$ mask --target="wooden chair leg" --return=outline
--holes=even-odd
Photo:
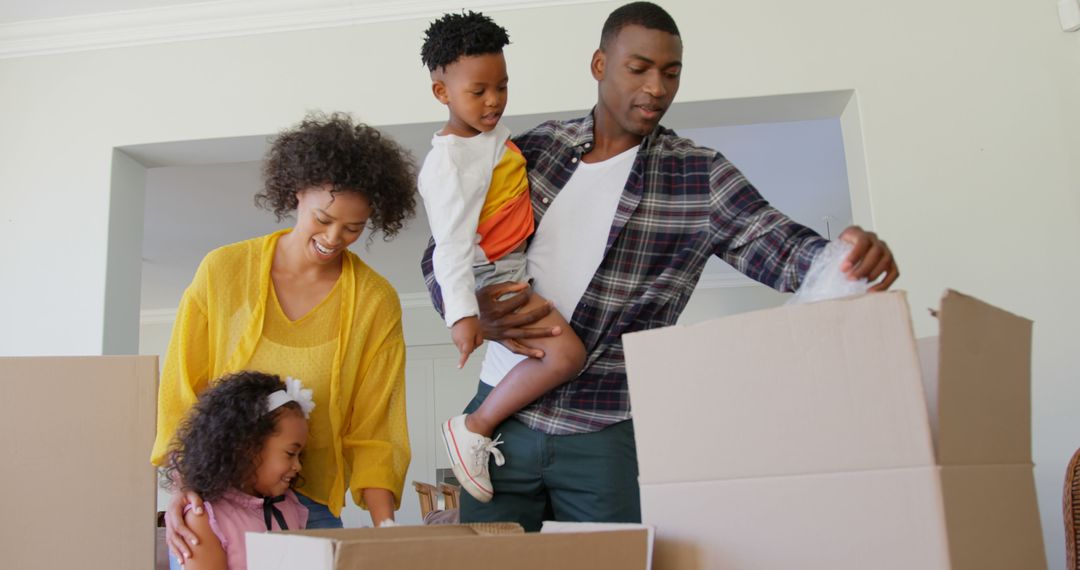
[[[460,487],[446,483],[440,483],[439,488],[443,495],[444,499],[444,509],[459,508],[460,504],[459,500],[460,492]]]
[[[412,482],[418,494],[422,518],[427,516],[430,512],[438,508],[438,496],[439,492],[437,488],[430,484],[417,481]]]

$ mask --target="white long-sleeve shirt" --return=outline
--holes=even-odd
[[[433,255],[434,275],[442,290],[445,322],[448,326],[465,317],[478,315],[473,267],[489,263],[524,240],[532,232],[532,216],[523,161],[519,151],[508,157],[507,149],[517,150],[508,141],[511,132],[500,123],[493,130],[470,137],[436,134],[432,140],[432,148],[425,159],[418,178],[418,186],[436,245]],[[478,232],[482,215],[495,223],[486,229],[489,235],[481,236]],[[504,169],[496,181],[498,188],[492,188],[493,173],[497,168]]]

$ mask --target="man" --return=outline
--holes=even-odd
[[[636,456],[621,334],[674,324],[686,304],[710,255],[717,255],[748,276],[780,290],[794,290],[826,240],[772,208],[731,163],[716,151],[699,147],[658,125],[678,90],[682,66],[682,43],[675,21],[661,8],[646,1],[618,7],[606,20],[590,69],[598,84],[598,101],[590,115],[573,121],[546,123],[514,139],[527,159],[537,231],[528,249],[529,268],[538,293],[553,301],[583,341],[588,356],[582,373],[499,426],[506,463],[491,472],[496,497],[487,505],[462,497],[462,521],[517,520],[528,530],[538,530],[541,520],[640,521]],[[527,293],[499,302],[507,292],[527,291],[527,284],[500,284],[478,291],[484,337],[502,343],[489,346],[476,397],[466,410],[474,409],[522,355],[542,356],[526,339],[556,334],[558,330],[530,327],[544,311],[512,312],[527,302]],[[855,247],[842,268],[853,278],[881,279],[872,290],[886,290],[900,274],[887,246],[873,234],[851,226],[838,237]],[[423,265],[437,307],[441,296],[430,274],[430,246]],[[688,395],[672,394],[672,407]]]

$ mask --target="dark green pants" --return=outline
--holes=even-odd
[[[495,431],[505,443],[499,447],[507,462],[501,467],[489,464],[495,496],[490,503],[480,503],[466,493],[461,494],[461,522],[484,522],[507,521],[518,522],[528,531],[538,531],[543,520],[573,521],[640,522],[640,501],[634,432],[632,420],[623,421],[593,433],[559,436],[549,435],[530,429],[512,417],[498,426]],[[476,395],[465,411],[473,412],[492,389],[481,381]]]

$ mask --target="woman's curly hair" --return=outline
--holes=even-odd
[[[370,201],[373,212],[367,224],[373,232],[382,231],[385,240],[391,240],[415,213],[415,164],[411,153],[373,127],[355,121],[346,113],[313,113],[307,115],[299,124],[275,137],[263,168],[264,190],[255,197],[256,205],[273,211],[279,222],[298,207],[297,192],[313,187],[330,186],[332,192],[353,192],[361,194]]]
[[[204,501],[211,501],[221,497],[229,488],[242,488],[252,481],[258,466],[259,456],[265,440],[276,432],[278,418],[287,413],[304,413],[295,401],[287,402],[268,414],[266,408],[268,395],[287,388],[278,376],[252,371],[244,371],[223,378],[201,394],[198,401],[182,423],[171,445],[167,466],[161,472],[162,485],[170,489],[176,480],[182,481],[183,489],[196,492]]]
[[[461,13],[449,13],[431,23],[425,33],[425,40],[421,49],[421,60],[432,73],[437,69],[443,69],[464,56],[481,55],[491,53],[499,53],[510,41],[506,29],[494,23],[491,18],[477,12],[470,11]]]

